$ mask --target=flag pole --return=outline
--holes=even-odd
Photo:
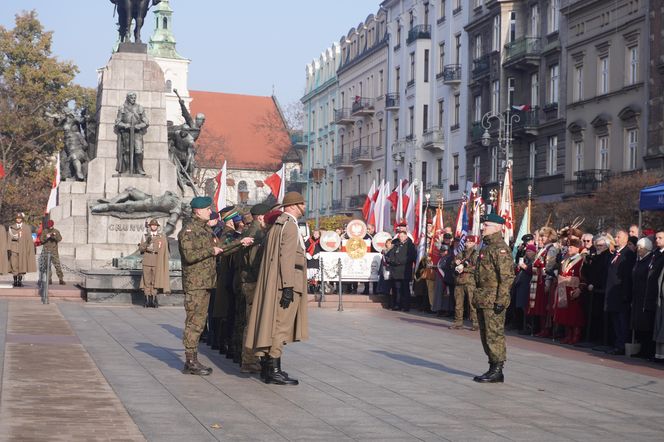
[[[527,204],[528,214],[527,227],[528,233],[531,233],[531,218],[532,209],[531,205],[532,189],[532,185],[528,185],[528,199]]]

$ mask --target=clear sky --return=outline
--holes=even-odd
[[[258,95],[270,95],[274,84],[276,95],[282,105],[298,100],[302,95],[305,78],[305,65],[372,13],[378,12],[379,0],[169,0],[174,12],[173,27],[177,42],[178,53],[191,60],[189,82],[189,89]],[[20,11],[35,9],[45,29],[54,31],[54,53],[58,58],[75,62],[81,71],[76,80],[82,86],[96,87],[96,69],[106,64],[117,36],[113,7],[109,0],[0,0],[0,25],[10,28],[14,26],[14,15]],[[150,11],[143,30],[143,40],[148,40],[155,25]]]

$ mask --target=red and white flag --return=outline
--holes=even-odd
[[[47,204],[45,214],[49,214],[52,209],[57,206],[58,202],[58,190],[61,179],[60,168],[60,153],[58,152],[56,159],[56,168],[55,175]]]
[[[283,201],[285,190],[285,180],[284,175],[285,171],[285,167],[282,163],[281,169],[268,177],[263,181],[271,190],[278,203],[282,203]]]
[[[416,218],[417,214],[416,212],[417,208],[415,200],[415,187],[412,183],[406,190],[406,191],[402,196],[402,205],[405,209],[405,213],[404,220],[406,221],[407,225],[408,232],[412,232],[413,236],[415,242],[418,238],[418,231],[419,231]]]
[[[498,209],[498,215],[505,219],[505,223],[503,229],[503,236],[508,245],[514,236],[514,222],[513,217],[514,211],[513,207],[512,178],[512,170],[510,165],[506,169],[502,191],[500,197],[500,201]]]
[[[227,164],[225,160],[222,168],[215,178],[215,182],[217,183],[217,187],[214,196],[214,202],[217,212],[226,207],[227,181]]]
[[[373,206],[375,201],[374,197],[375,189],[375,179],[372,183],[372,185],[367,194],[362,210],[363,217],[368,224],[369,222],[369,216],[373,210]]]

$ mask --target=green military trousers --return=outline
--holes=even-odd
[[[258,283],[253,282],[249,283],[241,283],[241,291],[242,291],[239,302],[243,302],[245,307],[244,311],[245,315],[241,322],[239,317],[235,320],[242,323],[241,333],[242,339],[242,365],[249,365],[257,363],[258,359],[255,355],[252,349],[243,347],[243,345],[246,340],[247,330],[247,326],[250,320],[255,291],[257,284]]]
[[[455,325],[463,325],[464,301],[467,297],[470,311],[470,318],[473,326],[476,327],[478,323],[476,308],[473,301],[474,286],[469,284],[464,284],[454,286],[455,308]]]
[[[186,352],[197,352],[200,336],[205,326],[208,312],[208,308],[210,296],[210,291],[205,289],[188,290],[185,294],[184,306],[186,314],[185,325],[183,336],[183,342]]]
[[[479,308],[477,309],[482,344],[485,352],[488,357],[490,363],[504,362],[506,359],[506,350],[504,328],[506,311],[505,310],[498,314],[494,313],[493,308]]]

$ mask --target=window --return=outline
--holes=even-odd
[[[459,154],[453,154],[452,158],[453,162],[453,170],[452,181],[452,185],[458,187],[459,181]]]
[[[460,64],[461,50],[461,34],[456,34],[455,37],[455,64],[458,65]]]
[[[531,74],[531,90],[530,94],[531,98],[531,106],[535,106],[539,105],[539,75],[538,73],[535,73]]]
[[[442,185],[443,179],[443,161],[441,158],[437,159],[437,185]]]
[[[473,175],[474,183],[476,184],[480,184],[481,182],[481,176],[480,171],[481,173],[480,164],[480,156],[474,156],[473,159]]]
[[[376,172],[377,172],[377,182],[380,183],[381,181],[381,170],[379,167]]]
[[[474,0],[474,8],[478,8],[482,6],[482,0]]]
[[[247,203],[249,199],[249,194],[248,187],[246,181],[243,180],[238,182],[238,202],[241,203]]]
[[[491,161],[490,166],[491,164],[490,173],[490,182],[494,182],[497,181],[498,163],[498,150],[497,146],[493,146],[491,149]]]
[[[163,17],[162,24],[163,29],[168,29],[168,19],[167,17]]]
[[[636,169],[637,162],[638,142],[638,129],[633,129],[627,130],[625,167],[625,170],[632,170]]]
[[[516,12],[512,11],[510,14],[509,30],[508,41],[513,43],[516,39]]]
[[[609,136],[599,136],[597,139],[597,168],[603,170],[609,170]]]
[[[441,42],[439,45],[439,68],[438,72],[442,74],[444,70],[445,42]]]
[[[423,105],[423,133],[426,133],[428,129],[428,105],[424,104],[426,105]]]
[[[550,83],[549,92],[549,98],[548,103],[558,103],[559,99],[559,64],[554,64],[549,67],[549,79]]]
[[[415,53],[411,52],[409,56],[410,58],[410,65],[409,78],[409,82],[413,82],[415,78]]]
[[[516,85],[516,81],[514,77],[508,77],[507,82],[508,88],[507,95],[508,103],[507,103],[510,108],[514,103],[514,98]]]
[[[388,91],[385,91],[384,88],[384,79],[383,70],[380,70],[379,73],[379,90],[377,96],[378,96],[382,95]]]
[[[598,64],[598,95],[605,94],[609,92],[609,59],[608,55],[599,58]]]
[[[474,59],[479,59],[482,55],[482,35],[478,33],[475,37],[474,44]]]
[[[548,25],[549,23],[548,32],[551,33],[559,31],[559,0],[549,0],[548,19]]]
[[[167,93],[171,93],[172,91],[172,81],[170,79],[166,81],[166,83],[165,88]]]
[[[528,178],[533,178],[535,177],[536,165],[536,143],[534,142],[530,142],[529,145],[529,151],[528,174]]]
[[[410,11],[409,12],[409,31],[411,31],[413,29],[414,25],[414,15],[412,10]]]
[[[574,148],[575,156],[573,166],[573,172],[577,172],[583,170],[584,170],[584,161],[583,157],[584,145],[582,141],[576,141],[574,144]]]
[[[428,26],[429,24],[429,3],[424,3],[424,23],[423,21],[424,26]]]
[[[442,129],[444,122],[444,99],[443,101],[442,99],[438,101],[438,127]]]
[[[398,170],[396,169],[394,170],[393,171],[393,181],[395,185],[398,185]]]
[[[496,114],[499,113],[500,105],[500,84],[499,80],[492,81],[491,98],[491,111]]]
[[[412,106],[410,107],[409,108],[409,129],[408,127],[409,132],[408,135],[413,138],[414,132],[414,107]]]
[[[437,3],[439,3],[439,8],[438,21],[441,21],[445,19],[446,13],[445,8],[446,10],[446,2],[445,0],[441,0]]]
[[[494,51],[500,51],[501,47],[501,27],[500,14],[493,17],[493,28],[492,49]]]
[[[421,164],[421,180],[422,184],[426,186],[428,184],[427,181],[427,162],[425,161],[424,160]]]
[[[395,89],[398,94],[400,90],[400,67],[396,67],[395,70]]]
[[[429,80],[429,53],[430,53],[428,49],[424,49],[424,82],[428,82]]]
[[[482,117],[481,100],[481,95],[476,95],[475,97],[474,95],[473,108],[473,122],[480,122]]]
[[[581,101],[583,98],[583,67],[584,66],[580,65],[575,67],[574,82],[574,101]]]
[[[378,142],[377,147],[379,148],[383,146],[382,140],[383,128],[383,120],[381,119],[378,120],[379,125],[378,134]]]
[[[557,173],[557,158],[558,140],[558,136],[550,136],[548,139],[547,164],[547,175],[553,175]]]
[[[628,67],[627,84],[629,85],[634,84],[638,82],[638,70],[639,66],[638,53],[638,46],[634,46],[627,49],[628,55]]]
[[[396,43],[396,47],[398,47],[400,46],[401,38],[401,25],[397,23]]]
[[[460,122],[460,95],[461,94],[457,93],[454,96],[454,127],[458,129]]]
[[[540,33],[539,25],[540,21],[539,6],[538,4],[533,4],[530,9],[530,37],[538,37]]]
[[[399,140],[399,122],[400,122],[398,118],[395,118],[394,123],[394,131],[395,135],[394,138],[395,140]]]

